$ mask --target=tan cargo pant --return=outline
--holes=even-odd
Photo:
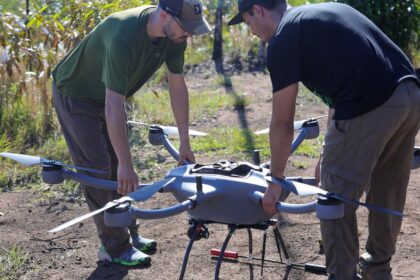
[[[111,144],[106,127],[104,111],[104,105],[94,101],[86,100],[80,100],[62,95],[53,83],[53,101],[60,125],[72,159],[75,165],[107,171],[107,174],[93,173],[86,172],[88,175],[103,179],[112,180],[116,180],[116,173],[118,162],[117,158]],[[99,214],[93,217],[96,225],[99,238],[109,254],[114,258],[131,248],[130,237],[127,228],[114,228],[105,226],[104,221],[103,214]],[[108,202],[121,197],[117,192],[102,190],[81,184],[90,211],[96,210],[102,207]]]
[[[367,113],[350,120],[333,121],[327,132],[321,162],[321,186],[330,192],[338,193],[351,199],[359,199],[365,191],[367,203],[403,212],[404,208],[415,139],[420,126],[420,90],[417,84],[412,80],[405,80],[399,84],[390,98],[382,105]],[[321,221],[321,232],[325,250],[327,270],[331,279],[342,280],[355,279],[356,273],[356,267],[359,260],[359,245],[356,215],[356,207],[345,203],[345,214],[342,219],[326,221]],[[390,261],[395,251],[395,246],[402,222],[402,218],[370,210],[368,219],[369,235],[365,248],[371,257],[362,268],[363,279],[385,280],[392,279]]]

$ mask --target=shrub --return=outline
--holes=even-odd
[[[409,56],[413,57],[417,51],[419,41],[420,31],[420,3],[415,0],[335,0],[335,1],[349,4],[358,10],[370,19],[392,40]]]

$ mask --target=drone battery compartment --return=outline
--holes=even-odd
[[[261,167],[251,164],[247,162],[234,162],[225,160],[221,160],[216,163],[208,165],[203,165],[197,164],[190,170],[190,174],[205,174],[220,175],[230,177],[247,177],[252,170],[261,172],[263,170]]]

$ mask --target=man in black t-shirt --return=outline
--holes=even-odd
[[[239,13],[230,21],[229,25],[245,22],[253,33],[268,43],[267,64],[273,87],[273,110],[270,128],[271,172],[276,177],[282,177],[289,156],[293,133],[293,122],[299,81],[324,101],[330,108],[329,124],[321,157],[316,174],[321,186],[330,192],[338,193],[351,199],[359,199],[366,190],[368,203],[403,212],[415,138],[420,126],[420,83],[409,60],[397,46],[368,19],[354,9],[344,4],[326,3],[308,5],[287,9],[287,0],[238,0]],[[327,269],[330,279],[355,279],[359,253],[356,206],[346,204],[344,218],[337,220],[321,220],[321,232],[325,248]],[[369,217],[369,235],[360,264],[363,279],[392,279],[390,261],[395,251],[396,239],[401,226],[402,218],[370,210]],[[270,183],[263,200],[263,206],[266,211],[273,214],[282,190],[279,186]]]

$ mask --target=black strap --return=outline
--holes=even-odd
[[[244,177],[248,175],[251,170],[262,171],[262,168],[256,165],[246,162],[237,163],[228,161],[220,161],[212,165],[203,165],[197,164],[190,170],[190,174],[210,174],[228,176],[233,177],[237,176],[240,177]]]

